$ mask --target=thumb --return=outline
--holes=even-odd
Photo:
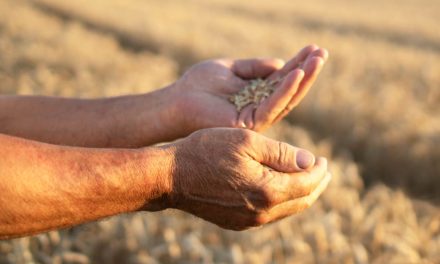
[[[272,58],[263,58],[261,59],[248,59],[236,60],[234,61],[231,69],[234,74],[243,79],[247,79],[262,78],[266,77],[271,74],[275,71],[281,69],[284,65],[284,61],[280,59]]]
[[[283,142],[273,140],[269,138],[259,135],[254,141],[252,145],[253,151],[253,158],[260,163],[272,168],[273,169],[280,172],[289,173],[301,171],[311,168],[315,162],[315,156],[307,150],[295,147]]]

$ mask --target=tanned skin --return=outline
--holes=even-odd
[[[78,224],[125,212],[135,211],[144,207],[154,207],[153,201],[167,192],[164,176],[169,175],[173,158],[171,154],[159,148],[149,148],[145,150],[114,149],[100,149],[68,147],[53,145],[7,136],[0,136],[0,179],[0,238],[5,239]]]
[[[0,239],[7,239],[79,224],[118,214],[143,210],[152,211],[174,208],[186,211],[227,229],[241,230],[275,221],[308,208],[324,190],[330,179],[325,158],[315,159],[311,154],[305,159],[300,153],[306,151],[270,139],[246,129],[213,128],[198,131],[178,142],[160,147],[151,147],[140,149],[99,149],[58,146],[6,136],[0,136],[0,169],[0,209]]]
[[[208,61],[194,66],[177,82],[165,88],[149,94],[104,99],[88,100],[42,97],[0,96],[0,239],[7,239],[75,225],[118,214],[143,210],[152,211],[174,208],[188,212],[227,229],[241,230],[271,222],[303,210],[311,205],[326,187],[330,179],[325,158],[316,158],[310,153],[281,142],[274,141],[252,131],[264,129],[283,117],[305,96],[327,57],[326,51],[309,45],[287,64],[275,59],[225,60]],[[243,87],[247,79],[285,77],[277,92],[255,109],[251,106],[240,113],[227,100],[228,96]],[[177,139],[191,134],[187,138],[159,147],[143,147],[159,142]],[[230,128],[213,128],[209,127],[234,127]],[[250,129],[236,128],[245,126]]]
[[[55,97],[17,96],[0,96],[0,133],[48,143],[73,146],[108,148],[120,147],[124,148],[141,147],[161,142],[169,141],[186,136],[199,129],[215,127],[244,127],[257,131],[261,131],[280,120],[302,100],[317,77],[327,59],[327,51],[313,44],[302,49],[296,56],[286,63],[279,59],[258,59],[236,60],[224,59],[207,61],[194,65],[176,82],[162,89],[146,94],[97,99],[72,99]],[[228,101],[228,97],[243,88],[249,79],[260,78],[278,79],[283,78],[275,93],[256,108],[251,104],[238,113],[233,105]]]

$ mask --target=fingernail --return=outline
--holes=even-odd
[[[297,166],[302,169],[306,169],[313,165],[314,164],[314,160],[315,158],[313,154],[308,151],[302,149],[297,152],[296,157]]]

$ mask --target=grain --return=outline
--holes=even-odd
[[[265,99],[271,95],[275,91],[276,85],[281,81],[281,77],[273,80],[265,80],[258,78],[250,81],[244,88],[237,93],[229,97],[229,101],[235,104],[237,111],[239,112],[246,106],[250,104],[255,104],[255,107],[261,103]]]

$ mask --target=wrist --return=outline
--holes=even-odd
[[[137,131],[143,139],[142,144],[137,146],[145,146],[161,142],[171,141],[181,137],[186,136],[186,132],[183,119],[184,115],[182,107],[182,101],[183,97],[177,88],[177,82],[153,92],[140,95],[140,98],[142,102],[139,112],[140,113],[136,127],[141,128]]]
[[[174,160],[174,155],[172,149],[167,147],[147,147],[149,148],[115,150],[111,150],[102,157],[102,165],[95,162],[91,162],[91,175],[98,175],[103,173],[100,171],[108,171],[107,175],[102,181],[98,181],[91,185],[91,189],[88,193],[92,196],[94,201],[101,201],[102,205],[101,208],[113,208],[117,210],[113,212],[106,212],[110,215],[144,210],[151,211],[156,211],[168,208],[168,202],[170,194],[172,190],[172,176]],[[92,191],[94,190],[107,190],[105,191]]]
[[[142,191],[141,196],[141,206],[134,210],[156,211],[165,209],[170,207],[170,201],[173,189],[173,176],[175,168],[175,147],[172,145],[165,145],[158,147],[149,147],[140,150],[142,162],[148,161],[147,165],[142,167],[142,171],[139,175],[137,187]]]
[[[149,93],[136,95],[118,97],[105,99],[101,106],[105,115],[105,126],[108,131],[108,142],[107,147],[142,147],[161,142],[169,141],[182,136],[180,116],[178,106],[178,97],[172,84],[164,88]]]
[[[194,99],[199,100],[191,93],[191,89],[189,89],[184,81],[181,78],[172,85],[168,87],[170,91],[169,92],[172,99],[174,108],[172,117],[171,121],[174,125],[175,132],[180,136],[177,137],[185,137],[194,132],[204,127],[199,125],[198,121],[202,113],[197,109],[196,110],[198,104]]]
[[[183,94],[178,90],[178,81],[167,86],[152,93],[144,94],[145,101],[148,101],[147,97],[152,97],[157,103],[155,105],[156,109],[152,111],[154,116],[155,124],[157,131],[160,131],[162,140],[161,142],[174,140],[178,138],[186,136],[186,132],[184,124],[184,115],[185,109],[181,106],[183,106],[182,102],[184,98]],[[145,120],[151,121],[151,114],[147,113]]]

